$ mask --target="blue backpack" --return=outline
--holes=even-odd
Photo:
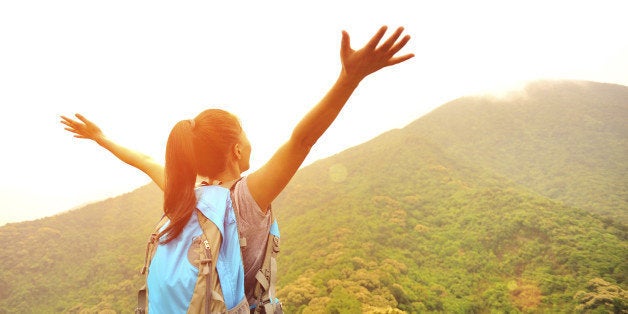
[[[245,297],[244,284],[244,272],[242,260],[242,251],[246,246],[246,239],[239,234],[237,222],[233,207],[233,194],[235,183],[229,191],[229,196],[224,195],[225,188],[205,184],[196,189],[197,202],[196,217],[202,231],[201,236],[193,238],[187,255],[190,262],[198,268],[198,274],[187,313],[283,313],[281,303],[274,297],[277,278],[277,256],[279,252],[279,228],[271,209],[271,224],[263,263],[261,268],[256,275],[255,295],[256,305],[250,307]],[[169,220],[164,216],[157,225],[147,244],[144,265],[140,273],[147,276],[148,270],[159,245],[158,233]],[[138,303],[134,313],[140,314],[147,313],[148,298],[147,287],[145,283],[138,293]],[[230,199],[226,206],[222,205],[225,197]]]

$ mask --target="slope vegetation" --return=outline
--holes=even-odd
[[[579,302],[573,295],[586,288],[589,279],[602,278],[614,284],[625,285],[627,251],[625,227],[580,209],[569,206],[533,192],[509,180],[449,158],[432,140],[406,129],[389,132],[370,142],[314,164],[300,172],[276,204],[283,224],[282,274],[280,295],[291,312],[381,312],[395,309],[410,312],[440,312],[533,311],[572,312]]]

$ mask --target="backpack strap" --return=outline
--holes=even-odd
[[[201,242],[201,253],[199,268],[199,275],[188,313],[200,313],[204,310],[205,313],[227,313],[226,305],[224,300],[219,276],[216,269],[219,252],[222,244],[222,238],[221,234],[212,221],[197,208],[196,213],[202,231]],[[234,207],[233,194],[235,185],[241,178],[233,182],[230,188],[230,197]],[[210,185],[205,181],[201,185]],[[238,235],[241,239],[241,235],[238,228]],[[245,302],[247,310],[249,304]],[[199,294],[197,298],[197,290]],[[245,297],[242,301],[246,301]]]
[[[278,313],[283,313],[281,303],[274,297],[277,278],[277,256],[279,252],[279,246],[280,238],[269,232],[264,259],[262,266],[256,275],[256,283],[254,293],[254,297],[257,303],[251,311],[253,313]],[[239,240],[243,257],[246,247],[246,238],[241,235],[241,228],[238,227]],[[242,177],[233,183],[230,189],[231,198],[234,209],[236,208],[234,193],[236,184],[242,179]],[[274,212],[270,208],[271,218],[271,224],[275,222]],[[239,227],[239,220],[237,220],[238,224]]]
[[[255,298],[257,302],[254,309],[254,313],[283,313],[281,303],[274,297],[275,293],[277,277],[277,256],[280,250],[279,248],[280,238],[269,232],[264,260],[261,268],[256,275]],[[273,224],[275,221],[275,217],[271,208],[271,220]]]
[[[241,252],[241,256],[244,256],[244,250],[246,249],[247,243],[247,239],[242,234],[238,219],[237,218],[238,214],[236,217],[236,221],[238,224],[238,229],[237,227],[238,232],[240,247]],[[238,212],[240,211],[236,209],[235,196],[235,187],[238,182],[244,178],[242,176],[238,179],[231,185],[230,190],[230,199],[231,197],[232,207],[235,209],[233,210]]]
[[[147,275],[147,271],[150,265],[152,259],[156,251],[157,246],[159,241],[158,236],[161,229],[166,223],[168,220],[165,213],[155,227],[153,232],[150,236],[148,240],[145,255],[145,261],[143,266],[140,272],[141,275]],[[135,314],[145,314],[147,311],[147,287],[145,283],[138,291],[138,299],[137,306],[135,310]]]
[[[218,277],[214,278],[217,269],[215,269],[218,256],[211,253],[214,252],[218,253],[219,252],[222,239],[218,230],[218,234],[212,234],[209,230],[213,224],[200,210],[196,209],[197,217],[203,233],[202,238],[203,251],[206,257],[200,260],[199,270],[203,275],[205,279],[205,286],[204,309],[206,314],[211,313],[212,309],[212,300],[224,302],[222,295],[222,291],[215,291],[214,286],[219,286]]]

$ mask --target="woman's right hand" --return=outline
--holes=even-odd
[[[79,138],[86,139],[90,139],[96,142],[101,141],[104,137],[102,130],[94,123],[86,118],[82,115],[77,113],[75,116],[78,120],[73,119],[65,116],[61,116],[62,120],[61,123],[67,126],[64,129],[72,133],[74,133],[74,137]]]
[[[140,170],[146,174],[163,190],[165,186],[164,171],[164,166],[160,163],[156,162],[152,157],[128,148],[117,143],[107,138],[99,127],[94,123],[77,113],[75,115],[78,120],[73,119],[65,116],[61,116],[62,120],[61,123],[66,125],[65,130],[73,133],[75,138],[89,139],[94,141],[101,146],[106,149],[119,159],[124,162]]]
[[[407,44],[410,39],[410,35],[401,36],[404,30],[404,27],[398,27],[388,38],[381,42],[388,28],[387,26],[382,26],[366,45],[355,51],[351,46],[350,37],[346,30],[342,32],[341,50],[340,53],[343,73],[351,80],[359,82],[365,77],[386,67],[398,64],[414,57],[413,53],[397,56],[396,54]]]
[[[366,45],[357,50],[352,48],[349,35],[346,31],[342,32],[341,50],[340,52],[342,68],[339,78],[319,103],[310,110],[295,127],[288,142],[281,146],[268,162],[259,169],[249,175],[247,181],[251,194],[264,213],[268,209],[271,203],[285,187],[300,167],[314,145],[335,119],[355,89],[363,78],[386,67],[401,63],[413,57],[412,53],[397,56],[398,52],[411,40],[409,35],[402,36],[404,28],[399,26],[388,38],[381,42],[387,30],[387,26],[382,26]]]

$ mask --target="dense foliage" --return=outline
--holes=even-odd
[[[515,312],[521,311],[572,312],[578,304],[574,294],[586,289],[589,279],[602,278],[611,283],[625,285],[628,255],[625,227],[582,210],[573,208],[531,192],[503,179],[465,167],[440,155],[428,141],[404,134],[403,130],[391,132],[369,143],[315,164],[303,170],[277,204],[282,209],[283,233],[282,273],[280,295],[291,312],[381,312],[394,309],[410,312],[484,312],[492,310]],[[347,174],[342,181],[333,182],[338,168]]]
[[[526,92],[507,99],[468,96],[445,105],[403,129],[388,132],[369,142],[302,168],[274,205],[280,220],[282,240],[279,295],[288,313],[382,313],[451,312],[455,313],[524,312],[570,313],[575,311],[628,312],[626,277],[628,272],[627,153],[628,87],[586,82],[540,82],[527,87]],[[127,194],[49,218],[3,226],[0,231],[0,313],[130,313],[134,307],[147,236],[161,215],[162,194],[153,184]]]
[[[120,313],[127,313],[135,307],[136,301],[134,297],[142,283],[139,273],[144,261],[144,250],[148,236],[161,216],[162,193],[155,185],[149,185],[133,192],[52,217],[29,222],[8,224],[0,228],[0,242],[2,246],[0,253],[0,313],[58,313],[62,312],[77,313],[93,313],[110,310]]]

